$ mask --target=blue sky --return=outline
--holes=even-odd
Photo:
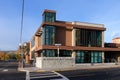
[[[105,35],[105,42],[111,42],[112,38],[115,37],[119,37],[120,35],[120,0],[25,0],[24,18],[23,35],[23,39],[22,37],[23,42],[30,41],[30,40],[37,29],[40,25],[42,20],[42,13],[44,9],[56,10],[57,14],[57,20],[71,21],[75,21],[86,22],[95,23],[104,24],[107,29],[106,28]],[[22,0],[0,0],[0,50],[16,50],[20,41],[19,39],[20,35],[21,8]]]

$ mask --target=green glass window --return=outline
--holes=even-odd
[[[80,45],[80,30],[78,29],[76,29],[76,44],[79,45]]]
[[[45,50],[45,56],[48,57],[55,57],[55,51],[53,50]]]
[[[35,45],[35,39],[34,40],[33,38],[31,43],[33,48]]]
[[[102,52],[100,51],[76,51],[76,63],[102,63]]]
[[[56,14],[54,13],[46,12],[43,16],[43,21],[46,22],[55,22],[56,18]]]
[[[86,47],[88,46],[91,47],[89,46],[94,47],[101,47],[102,45],[102,31],[91,30],[87,29],[77,29],[76,32],[76,45],[79,46],[86,46]]]
[[[91,62],[94,63],[101,63],[102,61],[102,52],[98,51],[95,51],[91,52]]]
[[[69,50],[61,50],[60,52],[60,56],[63,57],[71,57],[72,52]]]
[[[76,63],[84,63],[84,51],[76,51]]]
[[[45,26],[43,30],[42,39],[42,44],[45,45],[54,45],[55,43],[55,27],[53,26]]]
[[[36,58],[35,57],[35,51],[32,51],[32,59]]]

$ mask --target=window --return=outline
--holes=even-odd
[[[72,52],[69,50],[61,50],[60,52],[60,56],[63,57],[71,57]]]
[[[98,51],[95,51],[91,52],[91,62],[94,63],[101,63],[102,61],[102,52]]]
[[[56,18],[56,14],[54,13],[46,12],[43,16],[43,21],[46,22],[55,22]]]
[[[76,63],[84,63],[84,51],[76,51]]]
[[[90,48],[90,46],[95,47],[101,47],[102,45],[102,31],[91,30],[87,29],[77,29],[76,32],[76,45],[79,46],[87,46],[85,47],[89,46]]]
[[[53,50],[45,50],[45,56],[48,57],[55,57],[55,51]]]
[[[35,45],[35,39],[33,39],[31,43],[33,48]]]
[[[76,51],[76,63],[102,63],[102,52],[100,51]]]
[[[42,41],[43,45],[54,45],[55,43],[55,27],[53,26],[46,26],[44,27],[43,36],[42,34],[43,37],[43,41],[42,39],[43,43]]]
[[[36,58],[35,57],[35,51],[32,51],[32,59]]]

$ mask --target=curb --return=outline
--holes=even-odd
[[[26,72],[30,70],[26,70],[23,68],[19,68],[16,70]]]

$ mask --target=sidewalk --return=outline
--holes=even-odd
[[[40,70],[42,69],[35,67],[31,64],[24,64],[26,65],[22,68],[20,68],[19,66],[18,71],[26,71],[24,72],[28,71],[30,72]]]
[[[119,67],[120,69],[120,64],[110,63],[102,63],[98,64],[100,63],[90,64],[91,63],[87,64],[83,63],[85,64],[75,64],[75,66],[71,68],[57,69],[42,69],[35,67],[31,66],[33,65],[26,64],[24,68],[18,68],[19,71],[30,71],[28,72],[37,71],[41,72],[46,71],[61,71],[70,70],[83,69],[98,69],[111,68],[115,68]]]

